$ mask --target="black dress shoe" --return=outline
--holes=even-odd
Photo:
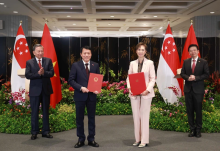
[[[188,133],[188,137],[192,137],[196,136],[196,134],[195,130],[191,130],[189,134]]]
[[[79,141],[75,144],[74,148],[79,148],[85,145],[84,142],[81,142]]]
[[[198,130],[196,132],[196,137],[199,138],[201,137],[201,132],[202,131]]]
[[[48,133],[49,134],[43,135],[42,136],[42,137],[51,138],[53,138],[53,136]]]
[[[31,140],[35,140],[37,137],[37,135],[33,135],[32,133]]]
[[[90,141],[92,142],[88,142],[88,145],[94,147],[99,147],[99,144],[94,141]]]

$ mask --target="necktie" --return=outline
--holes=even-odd
[[[194,74],[195,66],[196,66],[195,63],[196,60],[193,60],[192,69],[192,74]]]
[[[38,62],[39,60],[38,66],[39,64],[39,68],[43,67],[41,65],[41,60],[39,58]]]
[[[89,76],[89,74],[88,63],[84,64],[86,65],[86,72],[88,78]]]

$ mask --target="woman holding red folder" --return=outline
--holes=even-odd
[[[134,126],[135,141],[133,145],[141,148],[147,146],[149,143],[149,119],[151,103],[153,97],[155,96],[153,86],[154,88],[155,80],[155,72],[154,65],[153,61],[149,60],[145,58],[146,50],[147,46],[142,42],[140,42],[136,47],[136,52],[138,56],[138,59],[130,62],[129,71],[128,69],[128,74],[131,74],[140,72],[144,72],[145,80],[147,89],[139,95],[138,96],[132,95],[132,93],[130,90],[130,85],[129,78],[127,78],[127,86],[129,90],[129,95],[131,102],[132,110],[133,114]]]

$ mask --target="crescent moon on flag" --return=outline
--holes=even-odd
[[[164,40],[162,45],[162,49],[161,49],[163,52],[163,45],[165,40],[170,37],[173,38],[173,35],[171,34],[166,34],[164,38]]]
[[[25,38],[25,36],[23,35],[20,35],[16,36],[14,47],[14,51],[16,51],[15,46],[18,40],[22,38],[26,39]]]

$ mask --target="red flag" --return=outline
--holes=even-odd
[[[181,68],[185,59],[191,58],[191,56],[189,54],[188,49],[189,45],[194,44],[196,44],[198,47],[198,44],[195,33],[193,27],[193,25],[191,25],[189,29],[189,30],[185,43],[181,59]],[[198,55],[200,57],[201,57],[200,55],[200,51]]]
[[[182,56],[181,59],[181,69],[183,64],[183,63],[185,59],[191,58],[191,56],[189,54],[188,49],[189,45],[194,44],[196,44],[198,47],[198,44],[194,30],[193,25],[191,25],[189,29],[189,30],[185,43],[183,50]],[[181,86],[182,92],[182,94],[184,94],[183,91],[184,84],[183,83],[183,79],[180,79]],[[200,51],[198,55],[200,57],[201,57],[200,55]]]
[[[61,100],[62,99],[61,86],[60,80],[59,69],[57,58],[57,57],[54,46],[52,38],[50,34],[49,28],[48,28],[47,24],[45,24],[42,38],[41,43],[41,44],[44,48],[44,57],[50,58],[52,61],[54,69],[54,75],[51,79],[51,81],[53,89],[53,93],[50,98],[50,105],[54,108],[56,107],[56,103],[57,105]]]
[[[29,48],[24,34],[21,24],[18,29],[17,34],[15,41],[13,53],[12,59],[12,63],[11,80],[11,88],[12,92],[19,92],[19,90],[20,88],[25,89],[25,78],[21,78],[17,73],[18,70],[26,67],[26,61],[31,59],[31,54],[30,56]]]
[[[168,25],[164,39],[160,56],[159,61],[157,72],[157,80],[156,80],[158,88],[160,93],[165,100],[166,98],[168,102],[172,103],[177,102],[177,97],[174,92],[173,92],[168,88],[171,87],[176,88],[179,90],[177,95],[178,95],[179,98],[181,95],[180,86],[178,80],[175,78],[173,77],[176,75],[178,67],[179,68],[180,68],[180,64],[179,57],[177,49],[172,33],[171,29],[169,23]]]

